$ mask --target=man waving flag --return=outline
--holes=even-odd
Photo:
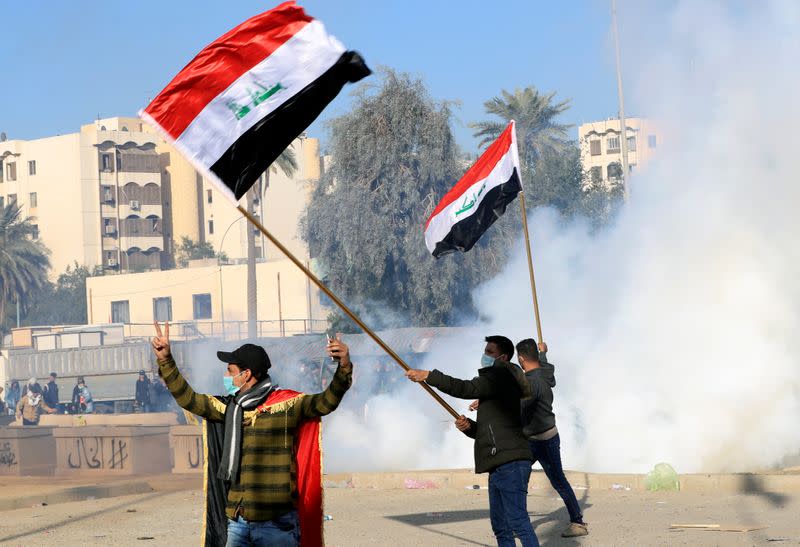
[[[464,252],[469,251],[483,234],[505,211],[508,205],[521,190],[519,159],[515,134],[515,125],[513,120],[499,137],[441,200],[426,223],[425,238],[427,248],[436,258],[458,250]]]
[[[223,193],[234,201],[240,199],[264,171],[321,112],[348,82],[356,82],[371,73],[358,53],[349,51],[335,38],[327,33],[322,23],[308,16],[301,7],[290,1],[244,22],[216,40],[199,53],[140,114],[143,119],[158,129],[164,138],[184,154],[198,171],[215,183]]]

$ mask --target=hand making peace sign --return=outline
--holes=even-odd
[[[159,359],[163,359],[167,358],[171,355],[169,337],[169,321],[165,322],[163,334],[158,322],[154,320],[155,331],[156,329],[156,335],[152,340],[152,344],[155,355]]]

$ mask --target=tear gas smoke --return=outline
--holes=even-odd
[[[800,125],[800,77],[794,68],[800,44],[800,10],[794,2],[677,4],[660,22],[657,45],[642,35],[626,72],[632,104],[660,127],[656,162],[631,179],[632,199],[611,226],[593,234],[584,223],[564,225],[552,211],[539,210],[530,217],[545,338],[557,370],[556,410],[565,467],[593,471],[644,472],[660,461],[670,462],[679,472],[751,470],[776,465],[786,456],[800,451],[800,368],[794,342],[800,327],[800,247],[794,242],[800,228],[796,130]],[[470,467],[472,442],[454,430],[447,414],[416,386],[408,386],[396,394],[369,399],[366,421],[340,411],[326,422],[327,469],[389,469]],[[505,272],[477,291],[480,311],[491,319],[469,336],[437,344],[424,366],[462,377],[474,376],[486,334],[504,334],[515,341],[535,334],[524,250],[521,239]],[[651,28],[623,18],[623,29]],[[459,411],[469,402],[453,401]]]

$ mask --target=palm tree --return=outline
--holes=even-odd
[[[41,241],[33,239],[37,230],[29,218],[21,218],[21,208],[13,202],[0,209],[0,322],[4,322],[8,305],[13,302],[23,304],[24,296],[45,286],[48,282],[47,272],[50,267],[49,251]]]
[[[254,339],[257,335],[257,290],[255,252],[255,235],[256,229],[252,226],[247,226],[247,304],[248,326],[248,337]],[[255,205],[256,198],[263,204],[264,193],[269,184],[270,175],[274,167],[281,170],[288,177],[292,177],[299,167],[294,152],[291,148],[287,148],[280,155],[273,164],[269,166],[265,172],[263,188],[261,179],[247,191],[247,209],[252,213],[256,214]],[[262,217],[260,222],[265,223]]]
[[[548,94],[540,94],[536,88],[532,86],[521,90],[517,89],[512,94],[502,89],[502,97],[495,97],[484,103],[486,113],[499,117],[501,121],[487,121],[474,123],[470,126],[476,130],[473,136],[483,138],[478,145],[482,147],[496,140],[512,119],[516,121],[516,130],[521,162],[530,174],[542,157],[549,152],[561,153],[568,145],[568,130],[573,126],[556,123],[555,119],[569,108],[570,99],[554,103],[555,92]]]

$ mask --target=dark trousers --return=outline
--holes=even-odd
[[[499,466],[490,472],[488,484],[489,488],[490,521],[499,547],[512,547],[516,545],[514,536],[518,537],[524,547],[540,547],[530,522],[527,510],[527,489],[531,471],[531,462],[527,460],[517,460]]]
[[[34,421],[23,418],[23,426],[34,426],[38,425],[38,420],[36,420]]]
[[[576,496],[563,471],[560,453],[560,437],[557,433],[553,438],[543,441],[531,440],[529,442],[534,461],[538,461],[541,465],[552,486],[558,493],[564,502],[569,513],[571,522],[582,522],[582,514]]]

